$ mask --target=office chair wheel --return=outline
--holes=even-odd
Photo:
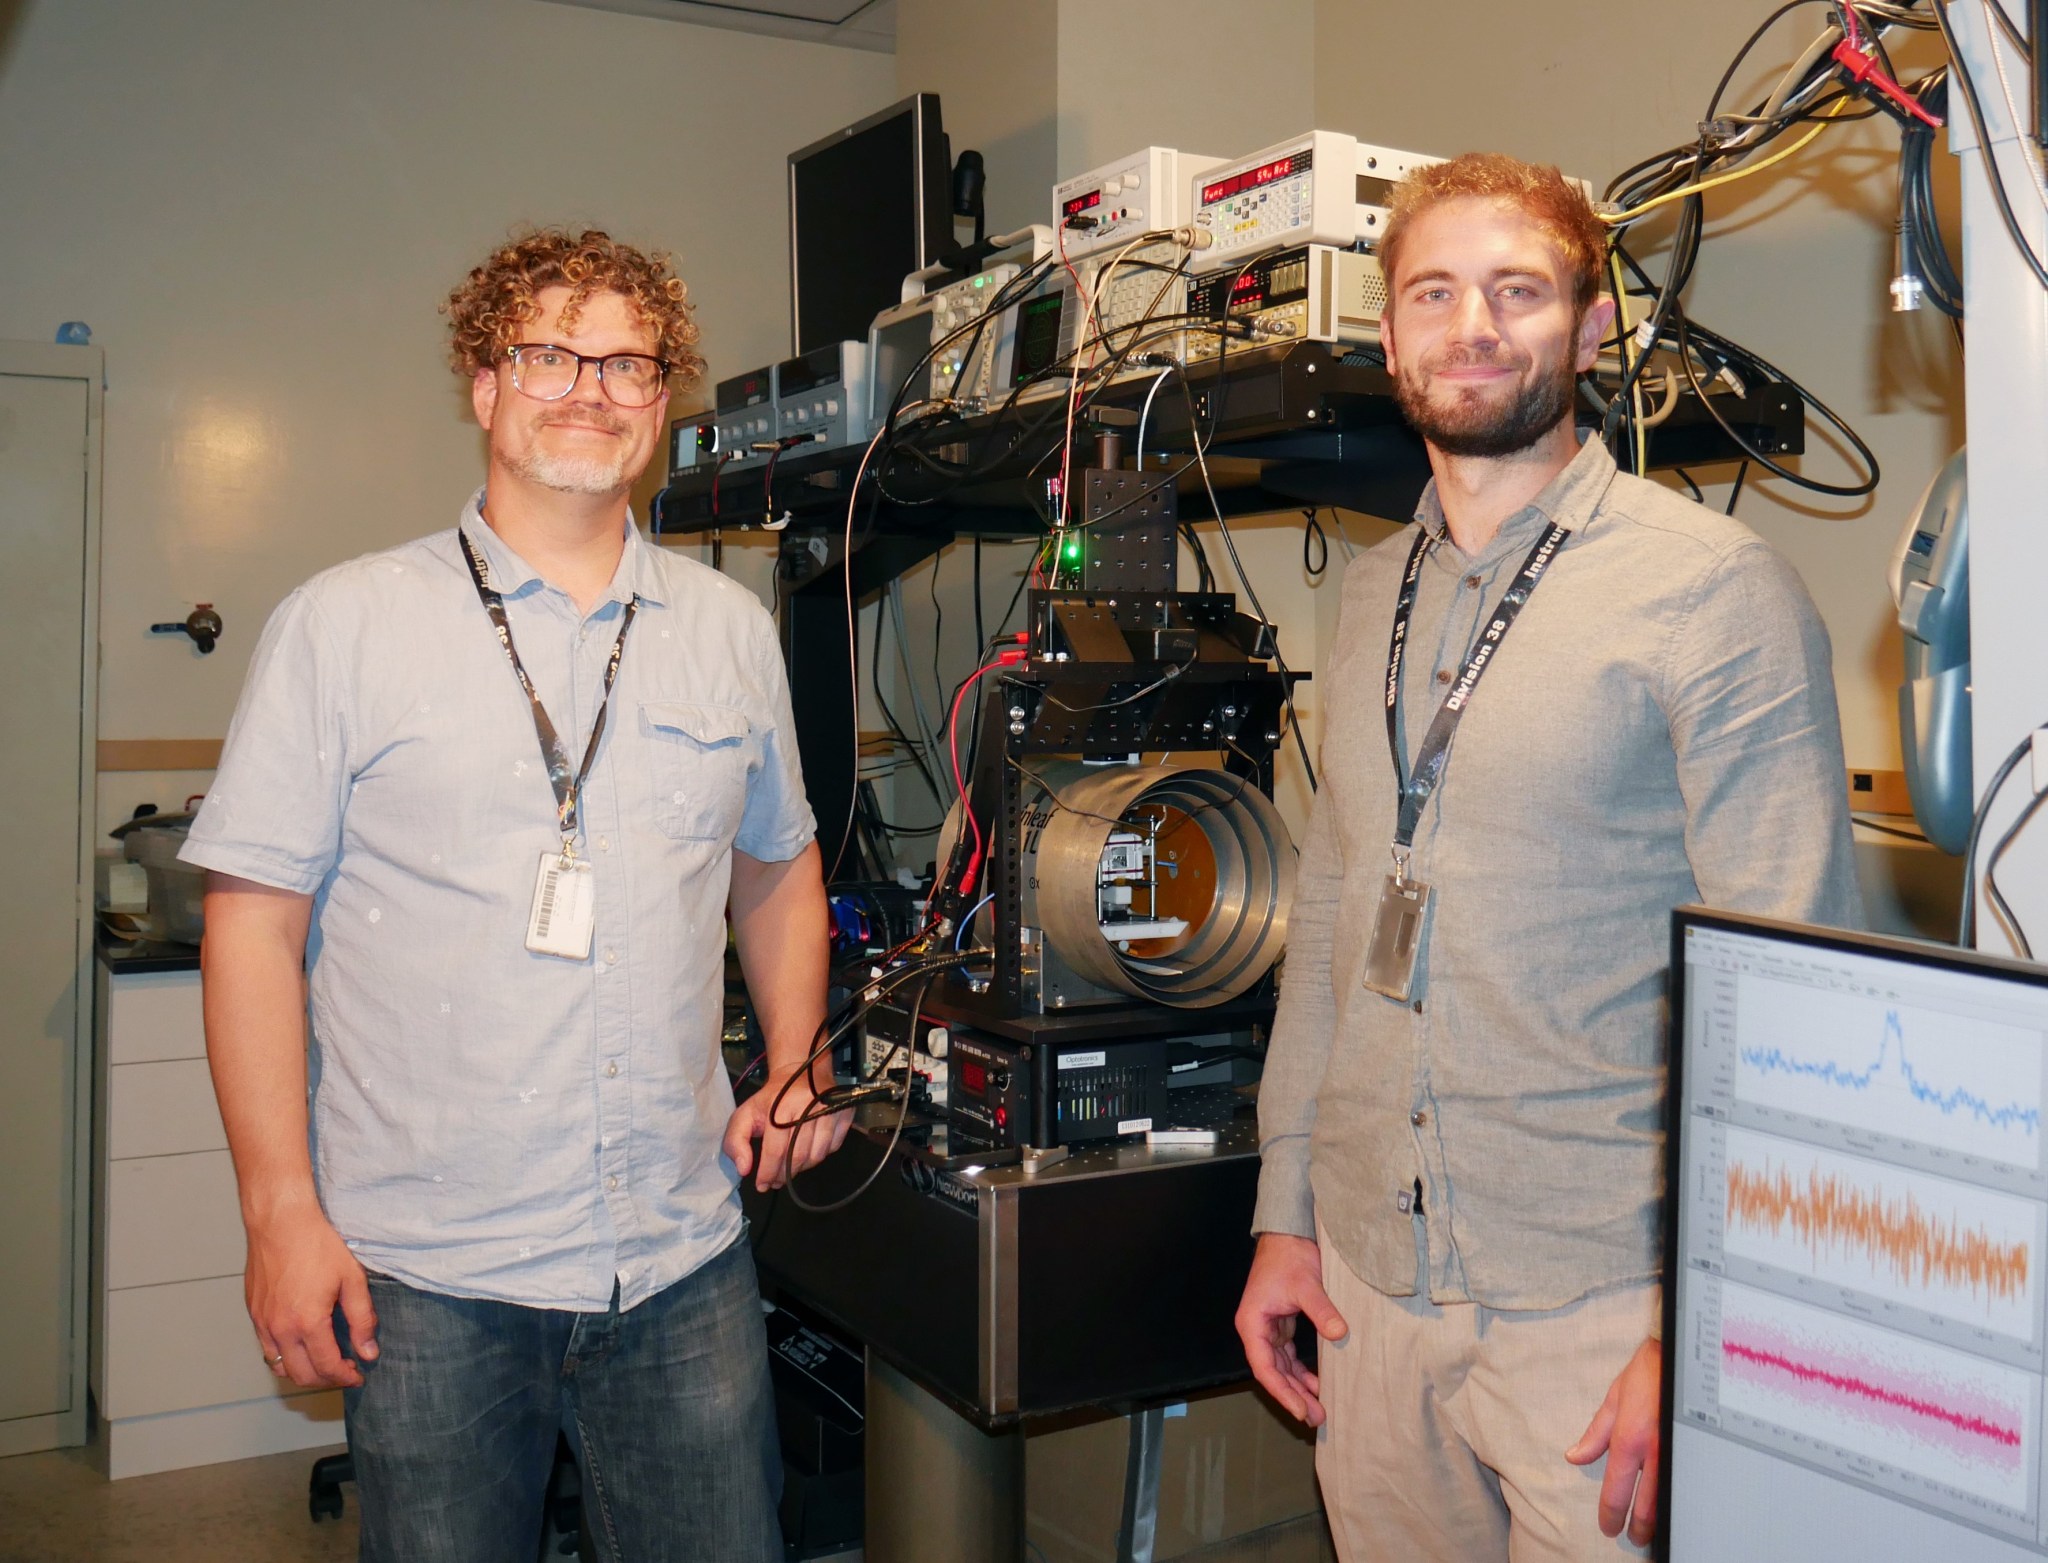
[[[310,1473],[308,1495],[308,1509],[311,1520],[316,1523],[325,1518],[339,1519],[343,1512],[342,1483],[354,1480],[354,1473],[351,1458],[346,1453],[323,1457],[315,1462]]]

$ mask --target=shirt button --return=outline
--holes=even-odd
[[[1412,1007],[1414,1014],[1421,1015],[1423,1012],[1423,1003],[1420,999],[1413,1001]]]
[[[1446,669],[1440,670],[1435,674],[1436,682],[1441,685],[1448,684],[1452,681],[1452,675],[1450,671]]]
[[[598,839],[598,846],[601,851],[609,851],[609,843],[608,836],[600,836]]]
[[[1424,1126],[1427,1121],[1427,1114],[1421,1110],[1411,1112],[1410,1119],[1411,1125],[1418,1127]]]
[[[608,1077],[616,1077],[620,1071],[616,1061],[612,1061],[606,1065],[606,1073]]]
[[[619,1181],[616,1175],[608,1175],[605,1181],[607,1190],[616,1190]]]
[[[1467,575],[1464,583],[1468,589],[1477,590],[1481,584],[1481,578],[1477,574]]]
[[[604,953],[604,958],[607,965],[616,965],[618,958],[616,951],[608,948]]]

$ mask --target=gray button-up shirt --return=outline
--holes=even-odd
[[[1843,760],[1825,629],[1792,569],[1746,528],[1617,469],[1600,441],[1588,440],[1567,468],[1474,558],[1449,542],[1432,484],[1416,519],[1437,537],[1418,584],[1400,710],[1404,768],[1500,596],[1551,519],[1572,531],[1491,662],[1456,731],[1442,785],[1421,816],[1409,872],[1435,889],[1412,1004],[1394,1002],[1362,986],[1365,949],[1394,834],[1397,792],[1381,700],[1393,611],[1413,534],[1388,539],[1348,567],[1331,666],[1321,788],[1302,847],[1280,1006],[1259,1106],[1263,1167],[1255,1228],[1312,1237],[1318,1217],[1337,1251],[1362,1278],[1391,1296],[1417,1290],[1414,1189],[1421,1184],[1428,1296],[1511,1309],[1546,1309],[1659,1271],[1670,909],[1685,901],[1844,926],[1858,917]]]
[[[316,898],[309,950],[314,1171],[325,1212],[367,1268],[440,1293],[584,1310],[639,1303],[727,1247],[741,1229],[734,1171],[719,1149],[733,1099],[718,1050],[731,850],[772,862],[793,857],[812,839],[774,627],[751,593],[697,563],[653,547],[631,525],[612,587],[587,616],[509,549],[478,516],[478,495],[461,517],[504,601],[518,651],[573,761],[581,762],[625,603],[640,598],[582,804],[581,855],[594,865],[595,931],[591,956],[580,962],[529,953],[523,944],[541,854],[560,851],[556,804],[528,705],[475,590],[453,530],[331,568],[294,592],[274,614],[257,649],[217,775],[183,854],[188,861]]]

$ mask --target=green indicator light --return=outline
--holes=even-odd
[[[986,286],[987,278],[984,276],[977,276],[974,280],[974,286],[978,289]]]
[[[1065,557],[1069,559],[1076,559],[1080,557],[1081,551],[1081,546],[1078,540],[1070,540],[1064,546],[1063,552]]]

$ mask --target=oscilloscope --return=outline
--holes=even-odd
[[[2043,1416],[2048,1347],[2043,1250],[2048,1250],[2048,1158],[2043,1155],[2044,1070],[2048,1070],[2048,969],[1934,946],[1683,908],[1674,916],[1672,1063],[1676,1108],[1669,1150],[1673,1240],[1666,1259],[1665,1530],[1673,1563],[1920,1559],[1975,1563],[2048,1557]]]

